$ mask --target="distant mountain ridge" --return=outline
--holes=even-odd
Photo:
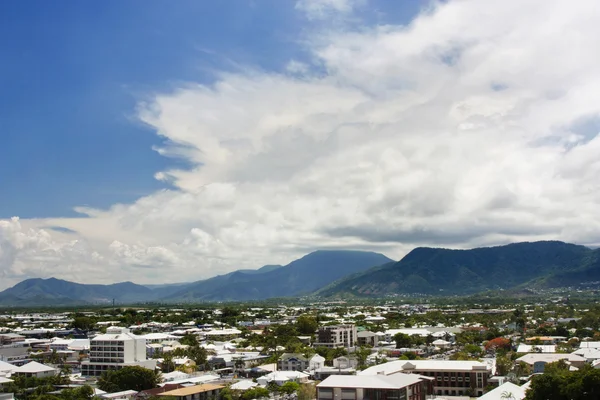
[[[504,246],[477,248],[469,250],[455,250],[436,248],[416,248],[398,262],[374,268],[342,279],[320,290],[317,294],[325,297],[338,296],[384,296],[392,294],[470,294],[488,290],[516,288],[526,286],[541,288],[576,286],[590,281],[600,281],[600,250],[558,241],[542,241],[509,244]]]
[[[167,285],[140,285],[130,282],[117,283],[109,285],[81,284],[54,278],[44,279],[39,278],[27,279],[10,288],[0,292],[0,305],[21,306],[94,304],[108,304],[114,300],[119,303],[161,302],[237,300],[248,300],[292,296],[310,293],[346,275],[365,270],[371,267],[391,260],[383,255],[376,253],[356,251],[315,251],[285,266],[277,265],[268,265],[256,270],[240,270],[196,282]]]
[[[370,252],[345,250],[335,251],[325,251],[321,250],[309,254],[283,267],[271,268],[262,273],[248,274],[243,271],[237,271],[192,284],[179,291],[165,298],[165,300],[204,301],[227,300],[257,300],[278,297],[285,297],[307,295],[322,287],[350,274],[367,270],[369,268],[393,261],[382,254]]]

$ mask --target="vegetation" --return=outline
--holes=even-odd
[[[127,366],[117,370],[110,370],[103,373],[98,380],[98,388],[107,392],[115,392],[127,390],[133,390],[140,391],[150,389],[157,387],[160,382],[160,375],[151,370],[138,366]]]
[[[544,374],[533,377],[530,388],[526,394],[525,400],[591,400],[600,398],[600,370],[594,368],[588,365],[581,368],[577,371],[569,371],[567,366],[563,361],[546,365]]]

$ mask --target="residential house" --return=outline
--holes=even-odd
[[[58,370],[35,361],[32,361],[13,370],[11,376],[19,376],[40,378],[44,378],[51,377],[57,375]]]
[[[309,369],[309,359],[303,355],[298,353],[283,353],[279,358],[277,362],[277,369],[280,371],[303,371]]]
[[[308,382],[309,374],[303,372],[297,371],[275,371],[257,378],[257,383],[264,386],[268,385],[270,383],[274,383],[280,386],[287,382],[291,381],[299,383],[303,383]]]
[[[358,364],[358,360],[355,357],[341,356],[336,358],[333,361],[333,366],[334,368],[343,369],[356,368]]]
[[[224,385],[207,383],[208,384],[197,385],[176,389],[162,393],[158,396],[176,400],[206,400],[218,398],[220,391],[225,387]]]

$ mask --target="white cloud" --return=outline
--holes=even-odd
[[[354,11],[355,7],[365,2],[362,0],[298,0],[296,3],[296,9],[304,12],[309,19],[322,19],[329,18],[334,14],[347,15]]]
[[[290,260],[316,248],[357,248],[378,250],[396,258],[417,245],[467,247],[523,240],[556,239],[597,245],[600,223],[596,210],[600,201],[600,136],[581,127],[600,116],[600,58],[595,41],[599,34],[597,2],[491,1],[441,2],[406,26],[384,26],[314,32],[306,41],[316,67],[270,72],[225,73],[211,86],[189,85],[140,105],[140,118],[168,141],[159,153],[183,158],[193,167],[160,172],[157,178],[170,180],[178,189],[161,191],[129,204],[118,204],[106,210],[77,209],[86,216],[75,219],[3,221],[0,227],[0,272],[3,285],[26,276],[55,276],[83,281],[178,281]],[[69,234],[39,228],[56,225],[78,232]],[[346,10],[340,3],[329,2],[329,9]]]

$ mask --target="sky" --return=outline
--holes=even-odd
[[[55,277],[83,283],[109,283],[129,280],[140,283],[163,283],[196,280],[240,269],[287,262],[317,249],[353,249],[377,251],[397,260],[416,246],[467,248],[537,240],[561,240],[591,246],[600,246],[600,157],[600,55],[598,47],[600,4],[592,0],[577,1],[409,0],[398,2],[367,0],[226,0],[217,2],[140,0],[99,2],[11,0],[0,3],[0,290],[30,277]]]

